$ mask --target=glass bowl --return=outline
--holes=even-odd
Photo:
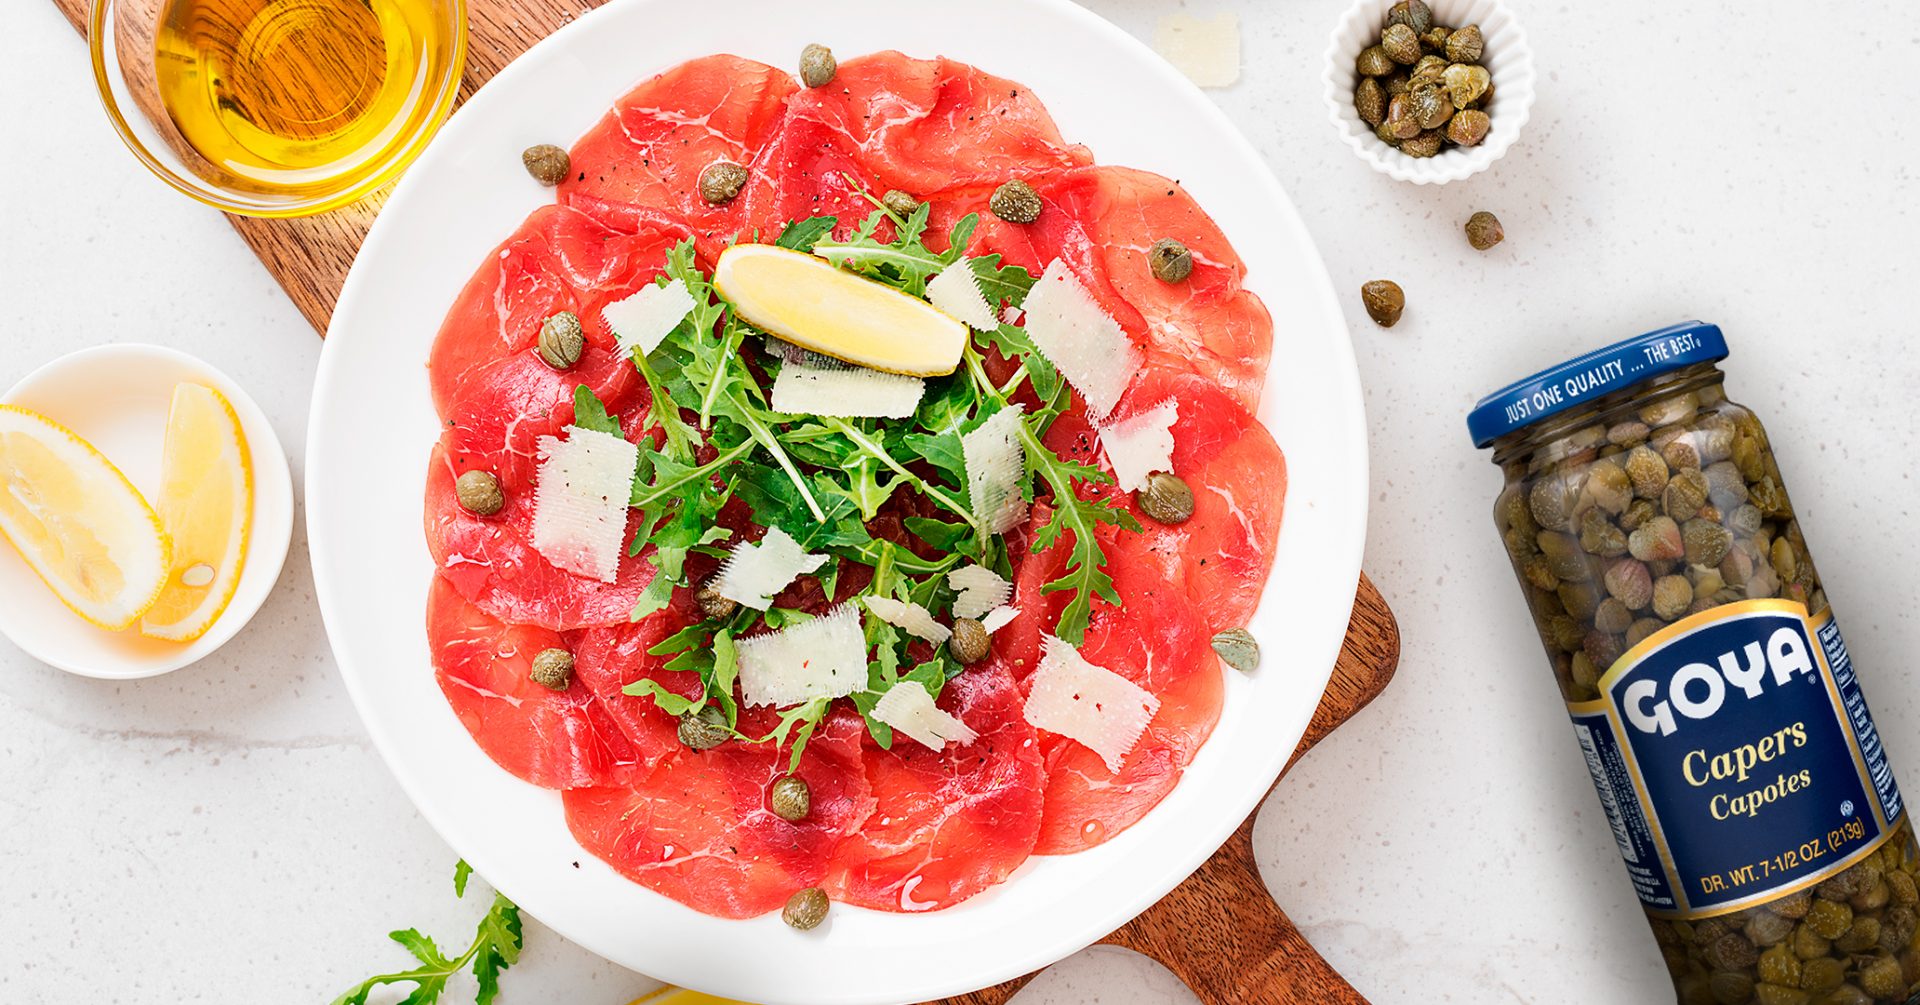
[[[430,32],[404,40],[422,50],[398,112],[347,160],[292,170],[262,170],[237,160],[218,161],[190,144],[163,103],[157,65],[162,57],[156,45],[169,0],[93,0],[88,25],[89,48],[98,91],[111,123],[133,155],[172,188],[225,212],[258,217],[290,217],[314,214],[350,204],[395,178],[423,149],[450,112],[458,91],[467,43],[466,0],[422,0],[406,5],[397,0],[377,0],[381,4],[410,6],[414,15],[427,19]],[[196,0],[196,16],[239,39],[238,44],[300,44],[296,33],[302,20],[327,16],[326,0],[262,0],[275,10],[255,17],[247,26],[219,24],[222,11],[244,15],[258,5],[244,0]],[[307,94],[281,90],[281,96],[303,101]],[[372,7],[384,17],[392,10]]]

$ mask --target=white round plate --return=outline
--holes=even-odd
[[[318,597],[342,673],[378,747],[425,817],[489,881],[559,933],[614,961],[672,983],[768,1005],[860,1005],[933,999],[1021,975],[1081,949],[1143,910],[1197,867],[1259,802],[1303,733],[1331,671],[1348,619],[1364,538],[1368,477],[1362,400],[1345,322],[1310,237],[1271,172],[1213,103],[1134,38],[1065,0],[975,0],[964,7],[865,0],[820,5],[758,0],[729,4],[724,17],[693,18],[669,0],[614,0],[534,47],[473,97],[401,182],[361,250],[333,319],[317,377],[308,451],[309,527]],[[422,624],[432,565],[421,531],[424,470],[438,426],[423,365],[441,318],[476,265],[530,211],[553,196],[526,176],[518,153],[535,142],[571,143],[637,81],[686,59],[722,50],[786,67],[814,40],[845,56],[887,48],[956,58],[1029,85],[1053,113],[1067,139],[1088,144],[1100,162],[1155,170],[1180,180],[1227,231],[1276,320],[1276,350],[1261,415],[1287,453],[1291,485],[1274,575],[1252,629],[1266,646],[1266,663],[1251,679],[1230,673],[1224,716],[1177,790],[1141,822],[1105,845],[1077,855],[1033,860],[1003,885],[947,911],[907,916],[838,908],[823,930],[798,935],[772,915],[741,923],[704,916],[621,878],[571,840],[557,794],[520,782],[493,765],[456,720],[435,684]]]
[[[192,381],[216,388],[232,402],[250,446],[254,473],[253,523],[247,562],[230,606],[204,636],[186,645],[144,638],[134,629],[108,633],[69,611],[10,547],[0,546],[0,630],[35,659],[76,674],[107,679],[132,679],[158,675],[196,662],[230,640],[253,616],[276,584],[289,545],[293,516],[293,491],[286,457],[264,413],[236,383],[204,361],[173,349],[143,344],[110,344],[73,352],[32,372],[8,391],[0,401],[35,410],[64,425],[97,447],[149,498],[159,487],[166,425],[175,384]]]

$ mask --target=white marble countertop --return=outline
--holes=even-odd
[[[1324,954],[1380,1005],[1569,1001],[1632,1005],[1673,999],[1621,870],[1487,516],[1499,479],[1464,435],[1463,414],[1481,392],[1576,351],[1685,317],[1716,320],[1734,343],[1729,389],[1766,418],[1897,767],[1920,786],[1920,680],[1903,671],[1920,638],[1907,562],[1920,562],[1912,459],[1920,444],[1912,287],[1920,189],[1906,152],[1920,148],[1920,121],[1903,114],[1920,38],[1885,5],[1737,3],[1518,4],[1543,72],[1534,119],[1517,147],[1488,174],[1434,191],[1377,177],[1334,137],[1319,99],[1322,51],[1343,0],[1186,0],[1188,13],[1238,12],[1246,48],[1243,80],[1215,96],[1269,158],[1303,213],[1348,304],[1369,404],[1376,494],[1366,566],[1400,614],[1406,650],[1394,688],[1304,762],[1269,801],[1256,837],[1267,883]],[[335,674],[316,610],[300,532],[280,585],[256,621],[214,658],[162,679],[116,685],[66,676],[0,644],[0,1001],[315,1002],[402,957],[383,933],[409,925],[463,940],[476,909],[449,896],[453,856],[412,809],[371,748]],[[122,150],[95,103],[82,43],[46,0],[13,0],[0,42],[0,347],[0,387],[63,351],[112,339],[156,341],[205,356],[254,391],[300,468],[306,405],[320,343],[224,221],[155,182]],[[507,976],[505,1000],[619,1004],[652,985],[529,923],[525,961]],[[1093,949],[1050,969],[1019,1000],[1030,1004],[1192,1002],[1172,976],[1123,950]],[[1358,308],[1360,282],[1396,278],[1411,301],[1400,327],[1378,331]],[[1145,36],[1173,0],[1095,0],[1092,6]],[[1482,207],[1500,214],[1509,239],[1487,255],[1466,247],[1459,225]]]

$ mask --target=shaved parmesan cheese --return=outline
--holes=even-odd
[[[991,330],[997,327],[997,319],[980,286],[977,276],[971,267],[969,259],[962,257],[942,271],[926,284],[927,298],[934,307],[978,330]]]
[[[1060,259],[1050,263],[1025,300],[1025,329],[1038,349],[1085,399],[1092,417],[1102,419],[1113,410],[1141,363],[1141,355],[1115,320],[1099,306],[1079,280]]]
[[[934,620],[930,612],[924,607],[918,604],[876,595],[865,597],[866,605],[871,612],[882,620],[904,630],[917,637],[938,645],[946,642],[952,634],[950,629]]]
[[[990,634],[1010,623],[1021,613],[1018,608],[1007,606],[999,606],[988,612],[984,617],[980,619],[983,629]]]
[[[798,363],[786,363],[780,370],[772,386],[771,403],[774,410],[793,415],[904,418],[912,417],[925,390],[922,378],[887,373],[859,367],[813,367]]]
[[[1047,634],[1043,638],[1043,656],[1031,679],[1031,688],[1023,711],[1027,721],[1036,727],[1073,739],[1099,754],[1110,771],[1117,772],[1126,754],[1132,749],[1160,706],[1159,700],[1138,685],[1116,673],[1087,662],[1072,645]]]
[[[1024,316],[1024,312],[1020,307],[1009,304],[1002,309],[999,316],[1002,323],[1013,325],[1019,324]]]
[[[601,312],[602,320],[613,333],[621,350],[630,354],[636,350],[643,356],[653,351],[696,306],[694,298],[682,280],[676,279],[664,286],[648,284],[625,299],[606,305]]]
[[[1121,489],[1130,492],[1144,488],[1149,474],[1158,471],[1171,472],[1174,441],[1171,428],[1178,417],[1178,403],[1170,399],[1134,416],[1099,429],[1099,440]]]
[[[867,648],[857,608],[850,604],[843,604],[814,619],[779,631],[737,639],[735,645],[742,696],[747,705],[784,707],[823,697],[843,697],[865,686],[868,679]]]
[[[537,443],[539,462],[531,530],[533,547],[557,568],[604,582],[614,582],[623,547],[633,480],[639,457],[637,446],[618,436],[568,425],[565,439],[544,435]]]
[[[735,545],[729,557],[721,567],[713,583],[717,593],[744,606],[764,611],[771,606],[772,598],[801,574],[813,572],[826,562],[828,555],[807,554],[793,538],[777,527],[771,527],[759,543],[741,542]]]
[[[1026,473],[1024,449],[1017,436],[1024,406],[1014,405],[997,412],[978,427],[960,438],[973,513],[977,521],[990,533],[1003,533],[1027,519],[1027,505],[1020,487]]]
[[[953,612],[957,617],[978,618],[1006,602],[1012,597],[1013,587],[1009,582],[990,569],[982,566],[969,564],[950,571],[947,575],[947,583],[958,593],[952,605]]]
[[[977,733],[956,717],[938,708],[929,692],[922,684],[912,681],[901,681],[892,686],[880,699],[870,713],[874,719],[934,750],[942,750],[948,742],[956,742],[964,746],[977,739]]]
[[[1201,18],[1182,13],[1162,16],[1156,26],[1154,48],[1170,63],[1201,88],[1229,87],[1239,79],[1241,63],[1241,34],[1238,18],[1232,12],[1223,12],[1211,18]]]

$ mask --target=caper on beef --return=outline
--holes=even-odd
[[[772,785],[769,796],[769,807],[775,815],[790,822],[797,822],[807,818],[811,810],[811,793],[809,784],[797,775],[788,775],[780,778]]]
[[[570,160],[566,150],[552,144],[540,144],[526,148],[522,155],[523,166],[531,176],[541,184],[549,187],[556,186],[565,180],[570,170]]]
[[[809,88],[823,87],[832,82],[837,72],[837,61],[829,47],[815,43],[806,45],[802,50],[799,66],[800,76],[804,85]]]
[[[817,927],[826,919],[830,904],[825,892],[815,886],[800,890],[792,895],[782,911],[782,919],[789,926],[800,931],[807,931]]]
[[[1184,243],[1171,238],[1162,238],[1152,245],[1147,256],[1151,273],[1158,279],[1167,283],[1177,283],[1185,280],[1191,275],[1193,264],[1192,253]]]
[[[1243,673],[1252,673],[1258,666],[1260,659],[1260,647],[1251,633],[1246,628],[1231,628],[1217,633],[1211,640],[1212,647],[1224,662]]]
[[[695,712],[683,714],[680,718],[676,736],[683,745],[692,751],[705,751],[720,745],[732,736],[732,732],[727,723],[725,712],[716,706],[708,705]]]
[[[538,653],[531,662],[529,677],[532,682],[555,691],[565,690],[569,685],[574,669],[574,659],[571,653],[562,648],[549,648]]]
[[[578,316],[571,311],[560,311],[543,321],[537,340],[536,349],[543,363],[556,370],[568,370],[578,362],[584,350],[585,340],[583,328]]]
[[[1465,230],[1470,245],[1477,250],[1486,251],[1501,243],[1504,239],[1504,227],[1493,213],[1484,210],[1475,212],[1466,223]],[[1609,430],[1609,441],[1613,440],[1615,434],[1613,430]],[[1633,435],[1628,431],[1627,436]]]
[[[1400,319],[1405,307],[1405,293],[1398,284],[1390,280],[1373,280],[1362,285],[1361,292],[1364,306],[1369,317],[1381,327],[1392,328]]]
[[[724,620],[730,617],[738,610],[739,604],[730,598],[722,595],[713,583],[710,581],[700,586],[694,593],[695,604],[706,618],[712,620]]]
[[[1193,516],[1194,499],[1191,489],[1184,480],[1169,472],[1152,472],[1148,477],[1145,486],[1135,492],[1135,500],[1143,513],[1158,523],[1171,526],[1184,523]]]
[[[730,202],[740,193],[749,177],[747,168],[731,161],[721,160],[708,165],[700,174],[698,180],[698,190],[702,199],[711,205],[722,205]]]
[[[997,217],[1007,222],[1019,224],[1031,224],[1039,218],[1044,206],[1038,193],[1027,181],[1014,179],[1002,184],[993,192],[989,200],[989,210]]]
[[[490,472],[477,469],[470,469],[459,476],[455,483],[457,500],[465,510],[481,516],[490,516],[499,512],[504,505],[504,495],[497,477]]]
[[[963,665],[977,663],[989,654],[991,646],[990,636],[981,622],[971,618],[955,618],[947,645],[952,656]]]
[[[902,217],[910,216],[918,208],[919,202],[912,194],[899,189],[889,189],[882,198],[882,203],[888,211]]]

